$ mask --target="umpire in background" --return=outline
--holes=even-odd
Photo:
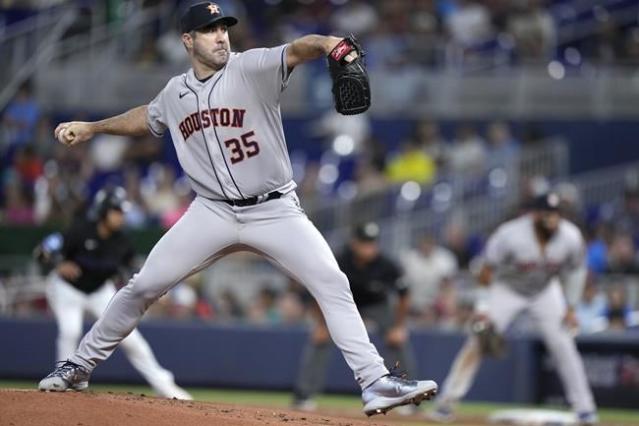
[[[414,372],[414,358],[409,343],[406,321],[409,309],[408,288],[401,279],[402,273],[399,266],[392,260],[380,252],[378,241],[380,230],[378,225],[372,221],[358,226],[354,229],[350,243],[337,257],[340,268],[348,278],[355,303],[370,332],[378,331],[383,336],[386,350],[385,359],[398,362],[410,377]],[[323,390],[326,373],[332,347],[326,324],[317,304],[311,300],[310,309],[315,322],[308,344],[303,354],[302,361],[294,391],[293,407],[302,410],[311,411],[317,407],[312,397]]]
[[[132,244],[122,229],[124,225],[124,211],[128,203],[125,190],[120,187],[98,191],[86,219],[81,218],[63,235],[58,233],[50,235],[36,248],[35,255],[42,265],[51,270],[47,278],[46,294],[49,305],[54,314],[58,327],[56,359],[63,362],[74,353],[81,335],[85,310],[97,318],[103,313],[116,291],[114,280],[118,277],[126,278],[131,274],[134,251]],[[131,363],[147,381],[158,395],[163,397],[191,400],[191,395],[175,384],[173,373],[160,366],[148,343],[136,328],[122,343],[122,348]]]

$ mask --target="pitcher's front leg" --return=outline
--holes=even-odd
[[[279,215],[271,219],[252,223],[241,231],[240,238],[242,242],[259,250],[301,283],[306,286],[318,303],[326,321],[331,337],[340,350],[363,390],[364,412],[368,415],[383,413],[397,406],[413,403],[417,404],[435,394],[438,386],[432,381],[421,381],[407,380],[390,375],[376,349],[371,343],[363,322],[355,304],[347,277],[341,271],[335,258],[324,238],[304,214],[300,212],[292,195],[279,200],[271,201],[272,204],[264,209],[272,209]]]

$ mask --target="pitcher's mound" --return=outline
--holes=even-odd
[[[0,390],[0,426],[56,425],[74,426],[126,425],[149,426],[169,425],[174,426],[230,425],[302,425],[365,426],[381,425],[364,418],[356,419],[275,409],[216,403],[171,400],[149,397],[137,394],[95,393],[89,391],[80,393],[76,392],[57,393],[41,392],[34,390]]]

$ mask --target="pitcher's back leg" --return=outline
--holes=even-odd
[[[122,340],[135,328],[148,307],[177,283],[214,259],[217,253],[237,242],[236,224],[228,208],[224,203],[210,204],[196,198],[183,216],[159,241],[152,250],[142,268],[113,298],[104,313],[82,340],[71,361],[89,370],[108,357]]]

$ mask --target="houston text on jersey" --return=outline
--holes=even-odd
[[[180,122],[179,129],[185,141],[195,132],[208,128],[212,125],[214,126],[231,127],[239,128],[243,127],[244,117],[246,110],[233,108],[214,108],[212,109],[206,109],[202,111],[192,113]]]

